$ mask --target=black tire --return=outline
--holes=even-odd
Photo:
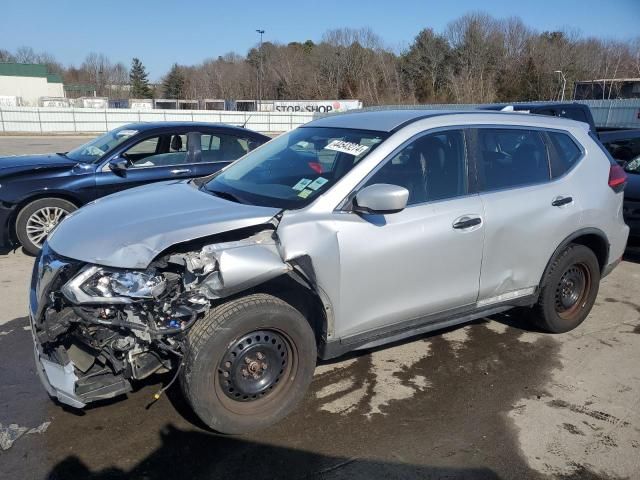
[[[542,330],[552,333],[562,333],[572,330],[581,324],[590,313],[598,293],[600,280],[600,270],[597,258],[593,251],[586,246],[575,244],[571,244],[555,258],[544,276],[538,301],[533,310],[533,319]]]
[[[310,325],[300,312],[280,299],[266,294],[252,294],[228,302],[216,307],[194,325],[187,335],[187,348],[180,380],[184,395],[199,418],[215,431],[228,434],[240,434],[264,428],[280,420],[290,413],[304,396],[314,372],[317,355],[316,339]],[[257,358],[265,358],[258,371],[249,372],[249,379],[246,374]],[[265,379],[270,380],[259,387],[266,390],[252,394],[246,392]]]
[[[61,210],[65,212],[52,227],[55,227],[63,217],[77,209],[76,205],[66,200],[58,198],[41,198],[30,203],[23,207],[19,212],[16,218],[15,230],[18,240],[21,244],[26,252],[32,255],[36,255],[40,252],[41,245],[37,244],[31,239],[27,230],[30,218],[37,212],[47,208],[57,211]]]

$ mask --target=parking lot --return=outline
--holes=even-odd
[[[17,250],[0,254],[0,478],[310,478],[474,478],[551,478],[574,479],[640,477],[640,249],[632,245],[620,266],[603,281],[596,305],[587,320],[577,329],[561,336],[536,333],[518,310],[388,347],[353,354],[339,360],[319,365],[310,391],[295,413],[270,429],[246,436],[220,436],[205,429],[183,400],[177,383],[155,404],[149,405],[163,377],[143,385],[126,399],[119,399],[77,412],[49,400],[34,371],[32,343],[27,318],[27,285],[34,259]],[[0,137],[0,155],[66,150],[88,139],[84,137]]]

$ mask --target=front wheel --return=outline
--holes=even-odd
[[[543,330],[553,333],[562,333],[572,330],[582,323],[591,311],[598,293],[600,278],[600,270],[597,258],[591,249],[583,245],[571,244],[554,259],[543,280],[538,303],[534,308],[534,320]]]
[[[264,294],[254,294],[227,302],[213,309],[189,331],[181,383],[185,396],[200,419],[213,429],[221,433],[238,434],[264,428],[278,421],[290,413],[304,396],[314,372],[317,353],[315,336],[308,322],[299,311],[276,297]]]
[[[47,237],[60,222],[70,213],[78,209],[75,205],[69,201],[57,198],[43,198],[31,202],[21,209],[16,218],[16,236],[26,252],[33,255],[37,255]]]

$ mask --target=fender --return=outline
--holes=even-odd
[[[598,258],[600,268],[602,273],[608,263],[610,244],[606,235],[603,231],[597,228],[587,227],[576,231],[564,239],[552,254],[545,268],[539,283],[539,287],[541,285],[553,261],[565,248],[577,238],[587,235],[596,236],[602,241],[605,247],[604,255],[604,259],[601,259],[597,252],[594,252]]]

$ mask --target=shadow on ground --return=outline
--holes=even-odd
[[[432,479],[469,479],[480,480],[501,478],[488,468],[458,468],[436,467],[342,457],[335,457],[284,447],[256,443],[242,439],[181,430],[169,424],[160,431],[161,446],[151,454],[129,470],[108,468],[94,473],[76,457],[71,456],[58,463],[48,474],[49,480],[84,479],[100,480],[164,478],[215,479],[221,478],[238,479],[287,478],[298,479],[315,478],[332,479],[371,478],[402,479],[409,478]]]

